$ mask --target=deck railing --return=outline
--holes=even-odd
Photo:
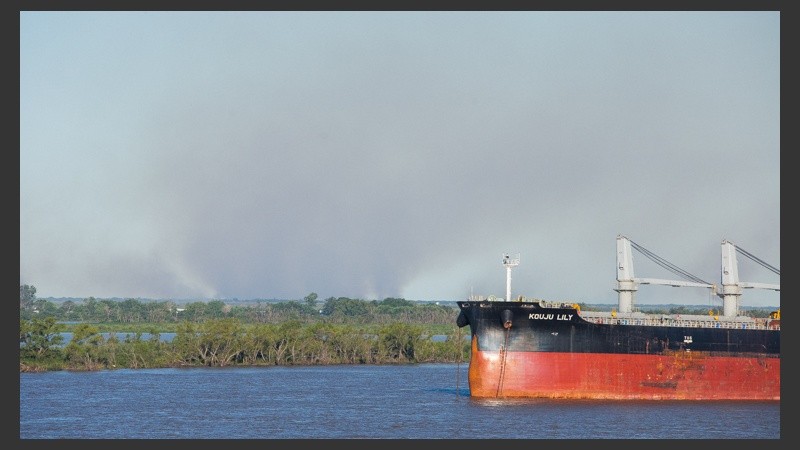
[[[579,315],[586,321],[598,324],[627,325],[652,326],[663,326],[693,328],[749,329],[774,330],[780,330],[780,323],[772,323],[771,319],[753,318],[747,321],[718,319],[716,320],[711,317],[707,320],[702,319],[673,317],[650,317],[646,318],[630,317],[610,317],[605,315],[598,315],[587,312],[583,312]]]

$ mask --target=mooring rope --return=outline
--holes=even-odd
[[[460,368],[461,362],[463,358],[463,341],[461,335],[461,327],[458,327],[457,340],[457,347],[459,352],[459,356],[457,360],[456,387],[457,398],[460,397],[460,389],[459,385],[460,375]]]

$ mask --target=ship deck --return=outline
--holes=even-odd
[[[744,316],[729,317],[721,316],[653,314],[646,314],[641,312],[625,313],[617,313],[597,311],[578,311],[579,316],[589,322],[599,324],[654,326],[663,326],[697,328],[753,329],[774,330],[780,330],[780,324],[766,318],[756,318]]]
[[[663,326],[689,328],[755,329],[760,330],[780,330],[780,320],[769,318],[757,318],[746,316],[738,316],[730,317],[722,315],[658,314],[650,314],[639,311],[624,313],[609,311],[584,311],[579,309],[576,303],[528,299],[521,297],[521,302],[529,304],[533,303],[543,308],[564,308],[575,309],[580,317],[588,322],[596,324],[655,326]],[[498,301],[492,297],[472,296],[469,301],[489,302]]]

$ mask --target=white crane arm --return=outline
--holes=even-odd
[[[714,289],[717,287],[715,285],[711,284],[700,283],[687,281],[677,280],[671,280],[648,278],[634,278],[632,281],[642,284],[665,285],[676,287],[697,287],[710,288]]]
[[[743,288],[750,288],[765,289],[777,291],[780,291],[780,285],[778,284],[756,283],[746,282],[739,282],[739,286]]]

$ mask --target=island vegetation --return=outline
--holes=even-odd
[[[190,302],[182,305],[169,301],[116,300],[87,298],[80,302],[65,301],[60,304],[35,297],[35,286],[20,285],[20,371],[67,370],[209,366],[214,367],[275,365],[358,364],[387,364],[464,361],[469,349],[465,331],[455,326],[456,304],[450,306],[416,302],[398,298],[369,301],[340,297],[318,302],[315,292],[300,300],[231,305],[219,300]],[[170,341],[161,340],[161,333],[175,333]],[[70,333],[70,340],[65,340],[65,333]]]
[[[36,288],[31,285],[20,285],[20,371],[91,370],[136,368],[356,364],[458,363],[469,361],[469,327],[458,328],[454,322],[459,310],[454,302],[420,302],[397,298],[370,300],[330,297],[321,302],[313,292],[301,300],[271,301],[256,301],[245,304],[230,304],[220,300],[190,302],[100,299],[90,297],[78,302],[69,300],[59,303],[36,297]],[[704,314],[708,309],[679,306],[662,311],[649,311],[675,314]],[[769,314],[769,309],[750,311],[755,316]],[[578,303],[583,311],[596,309],[594,305]],[[175,334],[169,341],[161,338],[163,333]]]

